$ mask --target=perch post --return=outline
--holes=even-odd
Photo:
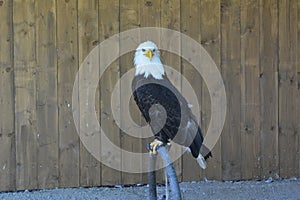
[[[169,182],[170,186],[171,196],[170,194],[170,199],[181,200],[181,195],[179,185],[174,167],[172,163],[171,157],[169,156],[168,151],[165,146],[161,146],[157,148],[158,155],[159,154],[160,155],[164,163],[166,176],[167,177],[169,181],[167,181],[166,180],[166,184]],[[151,154],[150,152],[149,167],[148,177],[149,185],[149,194],[150,200],[157,200],[156,181],[155,169],[156,159],[156,155]],[[166,189],[168,190],[167,184]],[[166,191],[167,195],[168,191]]]

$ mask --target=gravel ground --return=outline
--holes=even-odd
[[[258,199],[271,200],[284,200],[288,199],[295,200],[300,200],[300,179],[293,178],[295,179],[279,180],[274,181],[271,179],[264,181],[250,181],[228,182],[212,181],[190,182],[186,182],[180,183],[181,191],[184,199],[189,200],[194,200],[199,199],[204,200],[208,199],[213,200],[219,199],[221,200],[232,199],[236,200],[241,199],[254,200]],[[141,186],[127,187],[117,186],[115,187],[106,187],[84,188],[53,189],[49,190],[26,191],[18,192],[4,192],[0,193],[0,199],[3,200],[112,200],[121,200],[148,199],[148,186]],[[158,194],[161,199],[164,192],[164,186],[158,186]]]

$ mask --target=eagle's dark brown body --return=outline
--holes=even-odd
[[[187,102],[177,89],[172,84],[164,74],[163,79],[154,79],[151,75],[146,78],[142,75],[137,75],[133,80],[132,87],[134,98],[139,108],[147,122],[149,123],[155,136],[155,138],[165,143],[170,139],[179,144],[190,148],[192,154],[196,159],[199,154],[203,141],[203,137],[195,117],[189,107]],[[206,159],[212,155],[207,150],[203,157]]]

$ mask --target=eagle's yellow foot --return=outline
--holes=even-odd
[[[165,144],[161,141],[156,139],[152,142],[151,142],[149,146],[150,146],[150,152],[154,153],[152,154],[157,154],[157,149],[159,146],[163,146]]]

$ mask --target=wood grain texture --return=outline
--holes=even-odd
[[[12,1],[8,1],[3,3],[0,7],[0,18],[2,19],[2,23],[0,23],[0,28],[1,32],[0,37],[0,83],[1,87],[0,92],[0,151],[1,152],[0,159],[0,190],[6,191],[9,190],[15,190],[16,164],[15,136],[14,105],[14,94],[13,51],[12,9]]]
[[[120,32],[134,28],[140,27],[140,9],[141,1],[136,0],[128,2],[129,1],[120,0]],[[143,148],[141,139],[132,137],[123,131],[121,131],[121,145],[122,149],[136,153],[141,152]],[[124,55],[120,59],[120,77],[126,73],[129,70],[134,67],[133,65],[134,51]],[[124,106],[130,106],[129,110],[131,111],[131,115],[134,120],[135,118],[138,125],[140,122],[140,113],[134,101],[130,101],[128,105],[121,105],[120,112],[121,110],[121,126],[125,125],[124,124],[124,120],[126,120],[125,116]],[[122,184],[131,184],[138,183],[142,182],[142,174],[137,174],[122,172]],[[133,167],[133,165],[142,165],[142,163],[138,163],[137,161],[133,160],[124,159],[124,155],[122,152],[122,169],[128,169]],[[122,97],[124,93],[128,93],[127,89],[122,89],[122,84],[120,87],[121,91],[120,96],[121,103],[123,101]],[[120,52],[122,49],[124,44],[123,41],[120,41]],[[136,41],[135,37],[130,39],[133,41]]]
[[[298,9],[295,5],[298,1],[288,1],[280,0],[279,3],[279,75],[279,122],[279,136],[278,140],[279,142],[278,146],[279,152],[279,177],[286,178],[297,176],[299,164],[297,159],[298,139],[299,135],[298,130],[299,119],[297,117],[297,106],[299,99],[297,98],[298,94],[297,67],[297,43],[298,37],[297,26],[293,26],[298,22]]]
[[[79,158],[80,151],[79,150],[79,138],[74,123],[72,112],[72,92],[75,76],[78,70],[78,29],[77,25],[78,23],[77,18],[78,14],[77,9],[77,1],[57,1],[57,37],[58,59],[58,81],[57,85],[58,89],[59,129],[59,187],[75,187],[79,186],[79,178],[80,174]]]
[[[240,40],[240,1],[234,0],[227,1],[221,1],[221,38],[222,42],[221,47],[221,64],[222,74],[224,81],[227,98],[227,115],[222,135],[222,179],[229,180],[227,179],[239,180],[241,177],[241,147],[240,124],[241,122],[240,117],[241,103],[240,99],[241,93],[240,79],[241,81],[240,62],[241,57]]]
[[[201,12],[199,1],[195,0],[190,0],[188,1],[181,1],[181,32],[187,35],[195,40],[199,43],[201,42],[200,25],[198,25],[200,21],[200,17],[199,13]],[[189,82],[192,86],[197,96],[198,101],[196,102],[200,107],[202,113],[201,101],[202,97],[202,85],[203,83],[201,75],[197,72],[189,62],[183,59],[181,60],[182,68],[182,74]],[[195,159],[193,157],[191,153],[186,152],[182,158],[182,180],[185,181],[199,180],[203,177],[203,173]],[[184,84],[182,84],[182,92],[184,96],[185,91],[188,90],[187,86]],[[199,124],[203,132],[204,132],[201,119],[199,119],[200,124]],[[182,55],[187,50],[183,48],[181,49]],[[193,102],[188,102],[191,104]]]
[[[258,1],[241,1],[241,72],[242,70],[241,79],[241,146],[242,150],[241,165],[241,179],[260,179],[260,144],[259,142],[260,136],[259,132],[260,128],[260,123],[259,119],[260,115],[259,111],[260,107],[259,90],[259,14],[259,5]]]
[[[274,0],[270,1],[260,1],[260,102],[260,123],[261,129],[260,127],[261,163],[261,178],[277,177],[279,173],[278,162],[278,116],[278,6],[277,1]]]
[[[86,1],[78,1],[78,42],[79,64],[81,64],[94,47],[98,44],[98,36],[99,38],[98,29],[98,18],[99,20],[98,12],[99,9],[98,2],[99,1],[90,0]],[[101,166],[100,161],[95,158],[86,148],[81,141],[80,146],[80,186],[99,186],[101,183]],[[79,99],[80,107],[80,127],[88,126],[92,126],[89,122],[89,115],[95,110],[89,110],[89,106],[91,100],[84,101],[84,99]],[[94,65],[99,66],[99,57],[93,60],[92,64],[84,69],[89,71],[81,75],[86,77],[80,77],[80,87],[89,87],[89,81],[91,73],[99,73],[99,67],[95,67]],[[99,97],[99,87],[96,92],[95,103],[95,108],[99,114]],[[83,95],[87,97],[90,95],[86,90],[82,89],[79,91],[80,97]],[[95,68],[98,70],[91,70]],[[96,153],[99,155],[100,152]],[[81,132],[80,134],[85,134]]]
[[[35,41],[36,37],[35,16],[35,5],[33,0],[28,0],[24,1],[14,1],[13,8],[14,40],[14,75],[15,97],[15,120],[16,142],[16,187],[18,190],[29,189],[34,189],[38,188],[37,181],[38,176],[37,171],[38,171],[37,152],[38,143],[37,138],[37,123],[36,100],[36,56]],[[26,7],[23,6],[25,2]]]
[[[220,72],[221,72],[220,62],[221,58],[220,49],[221,44],[220,37],[220,21],[221,17],[220,6],[220,0],[211,1],[209,0],[202,0],[200,4],[200,24],[201,44],[213,59]],[[222,175],[222,162],[221,155],[222,157],[221,144],[221,136],[218,141],[212,150],[213,157],[208,160],[208,168],[204,172],[204,176],[208,179],[221,179]],[[210,96],[205,82],[203,82],[202,87],[202,94],[201,103],[202,115],[201,117],[203,130],[204,134],[205,134],[209,125],[211,116],[211,109]]]
[[[297,24],[297,36],[298,34],[297,41],[297,73],[298,85],[297,90],[298,88],[297,95],[298,101],[296,102],[297,114],[297,119],[299,119],[300,117],[300,1],[298,1],[297,6],[298,12],[297,19],[298,17]],[[297,148],[298,146],[296,158],[298,165],[298,175],[296,176],[300,177],[300,123],[298,123],[298,143]]]
[[[56,4],[54,0],[51,0],[46,2],[35,1],[35,7],[36,21],[36,54],[37,64],[36,87],[37,132],[38,150],[37,155],[38,163],[38,167],[37,171],[38,175],[38,189],[58,187],[59,168],[58,165],[58,119],[57,96],[57,70],[56,41]]]
[[[105,135],[109,138],[112,143],[121,148],[120,130],[112,114],[111,100],[111,96],[112,92],[115,87],[120,76],[120,68],[119,61],[118,59],[111,64],[103,74],[100,81],[101,109],[100,117],[101,125]],[[108,3],[106,0],[102,0],[99,3],[99,37],[100,41],[104,40],[119,32],[120,25],[119,16],[119,1],[115,0]],[[114,185],[122,183],[121,178],[121,172],[111,168],[105,165],[102,165],[101,180],[101,185]],[[107,154],[103,153],[105,149],[101,149],[102,156],[111,156],[112,162],[115,162],[120,169],[121,167],[121,160],[120,156],[121,152],[118,152],[118,154],[110,152]],[[100,51],[100,59],[103,64],[109,62]],[[119,47],[116,47],[115,51],[119,52]],[[121,98],[119,93],[117,98]]]

